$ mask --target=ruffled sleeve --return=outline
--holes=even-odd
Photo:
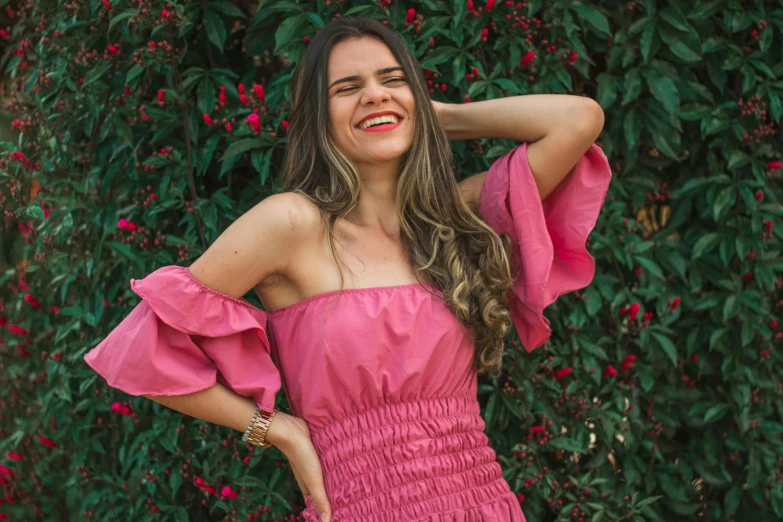
[[[218,382],[240,395],[253,399],[261,409],[272,412],[276,395],[281,386],[280,375],[271,358],[271,348],[267,333],[266,313],[246,301],[224,294],[201,283],[184,267],[171,265],[160,268],[141,280],[131,280],[131,289],[143,299],[105,339],[84,356],[85,362],[104,378],[109,385],[132,395],[182,395],[206,389]]]
[[[497,234],[506,233],[511,237],[513,245],[512,264],[515,281],[510,299],[510,315],[523,345],[528,352],[542,345],[551,335],[550,321],[543,316],[543,310],[563,294],[586,287],[593,279],[595,272],[595,261],[585,248],[586,241],[596,222],[607,193],[611,178],[611,167],[601,148],[593,144],[554,191],[542,202],[527,159],[527,143],[523,143],[495,161],[486,175],[480,198],[479,215]]]

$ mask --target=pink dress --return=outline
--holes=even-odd
[[[471,369],[473,349],[467,330],[442,302],[439,290],[433,284],[347,289],[338,300],[338,290],[316,295],[284,308],[268,312],[203,285],[184,267],[166,265],[130,286],[143,299],[102,342],[85,355],[85,361],[111,385],[131,395],[186,394],[208,388],[218,382],[255,401],[262,409],[271,410],[282,386],[294,414],[307,420],[324,473],[325,485],[335,522],[389,522],[412,521],[464,522],[525,522],[517,496],[503,477],[493,449],[489,446],[477,398],[477,375]],[[609,163],[597,144],[587,152],[542,206],[527,160],[525,142],[492,163],[480,199],[480,215],[496,232],[509,232],[515,243],[513,262],[518,271],[511,304],[512,319],[525,349],[529,351],[543,344],[552,333],[542,311],[561,294],[586,287],[594,277],[595,263],[584,245],[603,204],[611,178]],[[309,495],[302,515],[307,522],[319,522]]]

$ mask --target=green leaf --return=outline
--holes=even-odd
[[[114,26],[120,22],[128,19],[135,15],[139,10],[135,8],[131,8],[133,9],[128,9],[118,14],[110,20],[109,25],[107,30],[107,34],[109,34]]]
[[[741,301],[737,295],[730,295],[726,300],[724,304],[723,311],[723,320],[726,321],[738,315],[741,309]]]
[[[666,279],[660,267],[653,261],[649,259],[639,256],[634,256],[634,258],[638,264],[642,266],[646,271],[662,281],[665,281]]]
[[[297,31],[307,23],[307,15],[303,14],[295,16],[291,16],[284,19],[275,32],[275,45],[274,54],[277,55],[281,53],[283,47],[290,42]]]
[[[597,78],[598,84],[598,88],[596,100],[602,108],[602,109],[607,110],[615,100],[617,97],[617,85],[618,81],[617,78],[609,74],[604,73],[600,73]]]
[[[703,254],[711,251],[720,243],[720,234],[713,232],[705,234],[696,241],[693,248],[691,259],[695,259],[699,257]]]
[[[678,360],[677,350],[675,346],[669,338],[662,334],[654,331],[650,333],[654,339],[655,338],[663,352],[667,355],[674,366],[677,367],[677,358]]]
[[[641,128],[640,120],[638,110],[634,107],[627,113],[623,123],[623,127],[626,146],[629,150],[637,148],[637,143],[639,139]]]
[[[675,115],[679,113],[680,95],[674,83],[670,78],[661,76],[656,70],[650,69],[647,76],[648,87],[655,98],[659,100],[670,114]]]
[[[239,7],[229,2],[225,1],[211,1],[206,3],[207,9],[214,10],[225,15],[234,17],[245,18],[246,16]]]
[[[571,5],[570,9],[576,13],[578,18],[586,22],[597,31],[608,37],[612,36],[607,18],[599,11],[593,7],[582,6],[578,5]]]
[[[558,437],[551,440],[548,444],[551,446],[569,451],[581,453],[586,453],[586,449],[584,446],[574,439],[566,437]]]
[[[685,16],[675,9],[671,7],[665,7],[658,12],[658,15],[676,29],[682,31],[688,31],[692,29]]]
[[[737,192],[734,186],[730,186],[724,188],[717,196],[713,205],[713,217],[716,222],[720,221],[720,219],[729,209],[733,207],[736,202],[737,196]]]
[[[225,43],[227,36],[227,32],[224,20],[215,11],[206,11],[203,20],[205,30],[210,41],[223,53]]]
[[[231,143],[221,158],[221,161],[225,161],[233,156],[241,154],[247,151],[263,147],[263,142],[259,139],[254,137],[252,138],[248,138],[240,139]]]
[[[706,412],[704,416],[704,423],[709,423],[720,419],[726,415],[729,411],[728,405],[724,404],[718,404],[709,408]]]

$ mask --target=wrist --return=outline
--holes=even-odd
[[[266,432],[265,441],[278,448],[284,447],[287,441],[290,440],[289,434],[287,414],[280,411],[277,411],[273,417]]]

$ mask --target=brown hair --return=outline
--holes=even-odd
[[[419,283],[421,272],[442,292],[444,304],[472,331],[475,347],[473,367],[478,373],[490,372],[493,377],[500,376],[505,338],[511,323],[507,296],[512,284],[510,257],[510,240],[506,234],[500,237],[467,207],[458,190],[451,147],[430,101],[425,78],[419,65],[401,35],[370,18],[359,18],[348,15],[338,18],[326,25],[312,40],[294,71],[291,89],[292,106],[287,134],[287,148],[280,177],[281,189],[305,196],[318,206],[325,223],[332,252],[336,259],[333,227],[336,219],[345,215],[358,203],[361,187],[359,174],[354,164],[337,148],[329,131],[327,106],[328,58],[332,47],[343,40],[372,36],[384,42],[404,69],[415,100],[415,127],[412,145],[405,155],[397,180],[396,199],[401,228],[401,240]],[[341,292],[345,281],[341,272]]]

